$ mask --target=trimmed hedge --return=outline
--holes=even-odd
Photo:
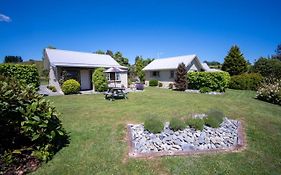
[[[36,88],[38,88],[40,84],[38,71],[35,65],[31,65],[15,64],[0,64],[0,75],[4,76],[5,77],[12,77],[26,85],[30,84]]]
[[[248,90],[257,90],[263,78],[260,73],[244,73],[246,74],[236,75],[231,77],[231,82],[230,80],[229,88],[233,89]]]
[[[149,82],[149,86],[158,86],[158,80],[150,80]]]
[[[80,85],[78,81],[77,83],[77,81],[73,79],[68,79],[70,80],[66,80],[63,84],[62,87],[62,91],[63,91],[65,95],[71,94],[75,94],[79,92],[80,88]]]
[[[229,73],[225,72],[188,72],[187,75],[188,88],[191,89],[195,89],[199,90],[200,88],[207,87],[214,91],[224,92],[225,90],[228,86],[230,80],[230,76]]]

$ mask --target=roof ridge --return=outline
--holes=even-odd
[[[73,52],[79,53],[90,54],[98,55],[105,56],[109,56],[111,55],[103,54],[99,54],[91,52],[79,51],[67,50],[63,49],[59,49],[45,48],[45,49],[58,51]]]

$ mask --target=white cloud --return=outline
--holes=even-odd
[[[10,17],[0,13],[0,22],[11,22],[11,18]]]

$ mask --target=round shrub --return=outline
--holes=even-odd
[[[92,76],[92,83],[94,84],[95,90],[99,92],[103,92],[107,90],[108,88],[108,82],[104,72],[106,70],[103,68],[99,68],[95,70]]]
[[[234,76],[231,77],[231,82],[230,80],[229,88],[235,89],[246,90],[257,90],[263,78],[262,77],[259,73],[247,73],[243,74]]]
[[[68,79],[70,80],[66,80],[63,84],[62,87],[62,91],[63,91],[65,95],[71,94],[75,94],[79,92],[80,88],[80,85],[78,81],[77,83],[77,81],[73,79]]]
[[[204,120],[199,118],[188,118],[186,121],[186,123],[188,126],[197,130],[201,130],[202,131],[204,127]]]
[[[179,130],[183,130],[185,127],[186,129],[186,127],[185,123],[181,120],[177,118],[176,119],[175,117],[171,119],[170,122],[170,126],[169,126],[172,130],[176,131]]]
[[[203,87],[202,88],[201,87],[199,91],[201,92],[199,93],[207,93],[213,91],[208,87]]]
[[[66,144],[68,143],[68,137],[66,132],[63,127],[58,114],[54,106],[51,105],[50,102],[43,98],[43,96],[38,94],[33,85],[24,85],[15,79],[0,77],[0,131],[0,154],[1,160],[4,153],[8,154],[11,161],[5,162],[1,162],[0,168],[6,169],[12,166],[11,163],[15,165],[27,161],[31,157],[41,160],[50,160],[54,154]]]
[[[223,121],[223,120],[225,116],[223,113],[223,112],[216,110],[211,110],[207,113],[207,117],[205,118],[204,119],[205,124],[213,128],[218,128]]]
[[[149,118],[145,120],[144,124],[144,128],[150,132],[153,133],[159,133],[163,130],[164,126],[163,121],[162,123],[159,119],[155,118]]]
[[[149,86],[158,86],[158,80],[150,80],[149,82]]]

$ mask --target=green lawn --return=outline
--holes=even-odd
[[[156,88],[148,88],[142,93],[129,93],[129,100],[120,100],[112,102],[104,100],[102,95],[80,95],[48,97],[62,114],[61,119],[66,130],[71,133],[71,138],[70,145],[64,148],[56,154],[54,158],[46,164],[44,164],[33,174],[77,174],[81,175],[86,174],[272,174],[281,174],[281,107],[254,99],[256,93],[249,91],[244,91],[228,90],[224,96],[216,96],[201,94],[190,94],[181,92],[177,92]],[[151,115],[161,116],[164,122],[175,116],[183,116],[189,113],[201,113],[205,112],[210,108],[214,108],[221,109],[225,114],[231,118],[239,119],[244,121],[246,125],[246,132],[248,145],[245,151],[237,153],[223,153],[204,155],[199,155],[176,157],[166,157],[150,159],[135,159],[127,157],[127,143],[125,139],[126,129],[126,123],[139,123],[144,122],[145,118]]]

